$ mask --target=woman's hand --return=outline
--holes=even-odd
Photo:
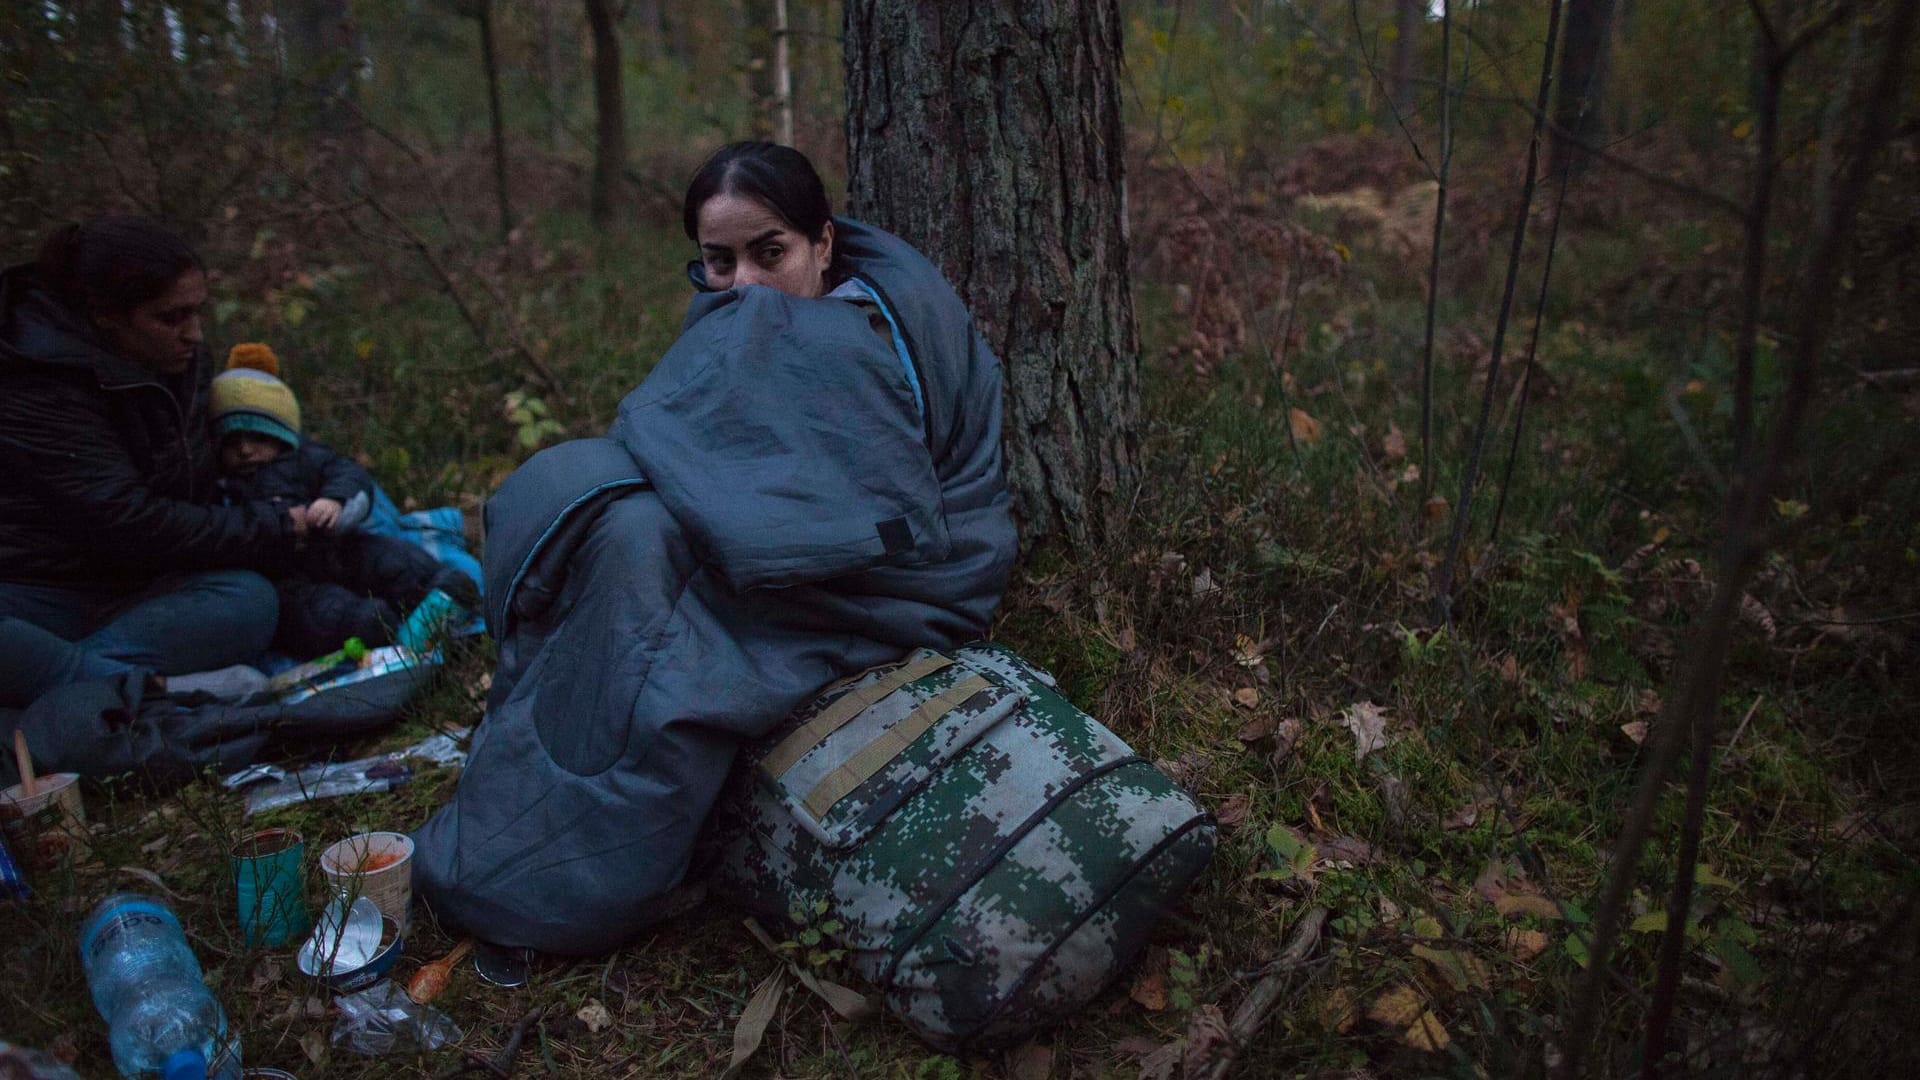
[[[306,520],[309,527],[323,531],[331,531],[338,522],[342,509],[342,502],[324,497],[316,499],[306,507]]]

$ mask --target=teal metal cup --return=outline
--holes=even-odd
[[[235,880],[238,920],[248,947],[280,947],[303,938],[311,924],[304,900],[302,872],[305,842],[299,833],[288,829],[270,829],[251,833],[230,849],[230,863]]]

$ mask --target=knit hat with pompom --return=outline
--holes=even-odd
[[[211,416],[216,437],[244,430],[276,439],[296,448],[300,444],[301,413],[298,401],[291,389],[278,378],[279,365],[277,357],[269,346],[261,343],[243,343],[232,346],[228,359],[228,369],[213,379],[211,389]]]

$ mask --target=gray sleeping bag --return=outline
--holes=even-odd
[[[625,402],[607,437],[567,443],[535,455],[487,503],[487,620],[501,651],[486,710],[455,797],[416,833],[415,885],[440,917],[488,940],[568,955],[615,948],[658,916],[659,897],[684,876],[696,837],[743,742],[765,734],[828,682],[923,646],[952,647],[981,635],[1002,595],[1016,550],[1000,448],[1000,367],[937,269],[895,236],[841,218],[836,243],[886,320],[877,334],[866,309],[841,299],[797,299],[760,286],[695,296],[681,338]]]

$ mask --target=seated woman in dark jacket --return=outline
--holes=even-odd
[[[983,635],[1008,581],[1017,545],[1000,447],[1001,367],[936,266],[896,236],[831,214],[819,175],[798,151],[760,142],[723,147],[689,185],[684,222],[700,256],[691,273],[702,292],[691,303],[681,337],[623,405],[606,438],[561,443],[524,463],[487,505],[486,616],[500,649],[487,707],[454,799],[416,834],[414,886],[441,918],[499,944],[581,955],[612,948],[667,911],[665,895],[688,871],[697,835],[743,742],[764,736],[827,682],[926,646],[953,647]]]
[[[290,554],[305,522],[295,513],[216,505],[206,407],[211,368],[202,344],[200,309],[207,299],[206,274],[187,243],[153,221],[111,216],[60,230],[47,240],[37,261],[0,273],[0,704],[25,704],[53,686],[139,667],[170,676],[236,664],[264,651],[274,632],[277,606],[273,587],[254,570],[271,567]]]

